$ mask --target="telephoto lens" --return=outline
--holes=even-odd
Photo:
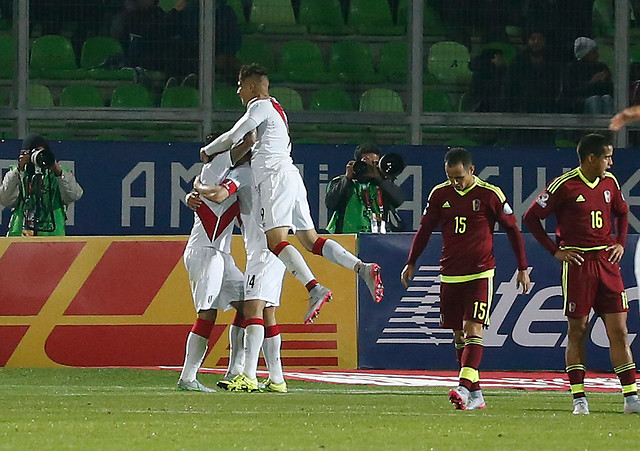
[[[55,160],[55,156],[50,150],[46,149],[39,149],[32,152],[31,157],[31,162],[38,167],[43,169],[50,168],[54,164]]]

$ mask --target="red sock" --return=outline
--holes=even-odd
[[[197,318],[191,330],[191,332],[198,335],[208,339],[210,337],[211,333],[214,323],[213,321],[205,320],[206,319]]]

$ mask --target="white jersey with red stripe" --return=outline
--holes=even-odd
[[[291,142],[289,134],[288,119],[282,107],[275,98],[271,97],[266,99],[255,98],[248,103],[246,115],[250,122],[254,123],[257,130],[257,139],[252,151],[251,167],[254,174],[255,183],[258,184],[265,178],[267,174],[289,170],[297,170],[291,157]]]
[[[245,166],[231,168],[230,153],[217,155],[211,162],[203,165],[200,175],[200,181],[206,185],[221,185],[229,190],[230,196],[222,202],[218,203],[202,198],[203,202],[194,215],[194,224],[187,243],[187,248],[204,247],[213,247],[226,253],[230,253],[233,228],[240,213],[240,206],[237,191],[240,186],[252,186],[251,170]]]

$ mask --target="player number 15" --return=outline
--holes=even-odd
[[[454,218],[455,222],[455,230],[454,230],[456,234],[462,234],[466,232],[466,219],[468,218],[464,217],[457,216]]]

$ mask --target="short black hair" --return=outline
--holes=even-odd
[[[373,153],[379,155],[381,154],[381,150],[377,145],[373,144],[362,144],[357,146],[354,152],[354,160],[360,160],[364,154],[368,154]]]
[[[580,162],[585,161],[588,156],[592,154],[596,157],[602,156],[605,152],[606,148],[612,145],[609,139],[604,136],[604,135],[592,133],[584,136],[577,145],[577,151]]]
[[[469,151],[462,147],[453,147],[445,154],[444,161],[448,167],[452,167],[462,163],[464,168],[470,168],[473,164],[473,160],[471,155]]]
[[[264,77],[268,77],[266,69],[262,66],[257,63],[252,63],[247,65],[243,65],[240,69],[239,75],[240,81],[253,76]]]

